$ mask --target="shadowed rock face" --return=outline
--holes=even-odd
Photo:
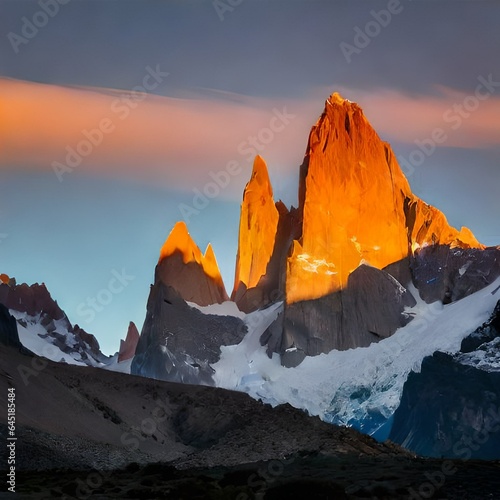
[[[179,382],[213,385],[212,375],[213,371],[209,364],[218,361],[220,354],[220,346],[237,344],[242,340],[247,330],[243,322],[238,318],[226,316],[206,315],[188,305],[173,288],[157,282],[151,289],[148,301],[146,318],[131,367],[131,373],[158,379]]]
[[[445,245],[436,245],[422,248],[413,255],[410,263],[414,284],[418,289],[421,297],[428,303],[439,301],[446,303],[453,302],[474,293],[492,283],[500,274],[500,249],[496,247],[487,248],[483,250],[474,248],[469,249],[459,248],[451,248]]]
[[[0,344],[13,347],[21,348],[22,346],[19,339],[17,328],[17,323],[14,317],[9,314],[9,310],[2,304],[0,302]]]
[[[283,324],[283,335],[279,353],[286,358],[286,351],[293,347],[303,351],[305,355],[312,356],[322,353],[327,353],[333,349],[343,350],[358,347],[363,347],[390,336],[400,327],[405,325],[411,319],[403,313],[406,306],[415,306],[415,298],[398,281],[385,271],[363,265],[350,274],[347,286],[342,290],[311,301],[296,302],[287,306]],[[313,332],[310,327],[311,323],[316,326]]]

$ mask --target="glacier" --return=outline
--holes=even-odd
[[[463,339],[488,320],[500,296],[499,288],[500,278],[487,287],[456,302],[444,305],[440,302],[428,304],[421,300],[417,291],[412,285],[408,288],[417,299],[417,304],[404,312],[414,319],[393,335],[367,347],[338,351],[307,358],[296,368],[282,367],[277,353],[270,359],[266,353],[266,348],[260,345],[260,336],[275,319],[284,306],[280,303],[248,314],[243,318],[250,331],[238,345],[221,347],[221,359],[212,366],[215,371],[214,378],[217,386],[231,390],[244,391],[254,398],[274,406],[285,403],[307,411],[311,415],[319,416],[322,420],[340,425],[353,427],[378,439],[385,439],[390,432],[391,418],[400,402],[404,384],[410,371],[419,372],[422,360],[437,351],[453,354],[458,352]]]

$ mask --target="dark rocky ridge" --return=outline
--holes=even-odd
[[[28,314],[30,316],[35,316],[38,314],[44,314],[52,320],[65,319],[65,315],[55,300],[53,300],[45,285],[36,283],[32,285],[22,284],[11,285],[0,282],[0,303],[4,304],[7,308]]]
[[[36,283],[32,285],[20,284],[10,284],[0,283],[0,303],[8,309],[24,313],[30,317],[36,319],[45,329],[53,344],[66,353],[77,351],[80,355],[83,362],[91,364],[105,362],[109,359],[101,351],[97,339],[76,324],[72,325],[65,313],[51,296],[45,285]],[[62,323],[68,332],[74,334],[75,342],[72,346],[67,345],[65,334],[59,331],[56,322]]]
[[[446,303],[454,302],[476,292],[492,283],[500,274],[500,249],[496,247],[489,247],[483,250],[474,248],[470,249],[458,248],[451,248],[446,245],[433,245],[422,248],[413,255],[410,260],[410,267],[414,285],[419,291],[421,297],[428,303],[439,301]]]
[[[489,349],[492,355],[492,361],[500,361],[499,343],[491,344],[495,339],[500,339],[500,301],[490,320],[462,341],[461,352],[453,355],[437,352],[423,360],[420,373],[411,372],[404,386],[400,405],[394,415],[394,420],[390,434],[390,439],[419,454],[434,457],[448,457],[465,459],[476,458],[499,460],[500,454],[500,372],[497,368],[489,370],[485,367],[476,368],[471,362],[464,364],[464,359],[469,358],[471,353],[482,354],[481,350]]]
[[[17,349],[21,352],[28,355],[33,354],[22,345],[19,339],[16,319],[9,313],[9,309],[4,305],[0,303],[0,344],[6,346],[13,347]]]

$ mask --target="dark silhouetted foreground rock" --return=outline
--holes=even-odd
[[[432,356],[423,360],[420,373],[411,372],[404,386],[400,405],[395,413],[390,439],[419,454],[434,457],[448,457],[464,459],[477,458],[499,460],[500,454],[500,301],[491,319],[462,342],[461,352],[454,355],[437,352]]]

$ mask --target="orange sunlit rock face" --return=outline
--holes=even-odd
[[[411,242],[412,251],[414,252],[423,247],[434,244],[447,244],[452,248],[456,247],[467,248],[479,248],[484,249],[485,247],[479,243],[473,234],[468,228],[464,227],[459,231],[449,225],[444,214],[434,207],[427,204],[414,196],[413,200],[410,204],[410,213],[408,219],[408,226]]]
[[[342,98],[339,94],[334,94],[326,101],[325,110],[311,131],[301,174],[299,189],[299,208],[302,212],[302,238],[293,242],[292,252],[287,262],[286,295],[288,303],[320,297],[346,287],[348,275],[361,264],[368,264],[379,269],[405,258],[412,249],[434,243],[468,247],[481,247],[471,232],[465,228],[459,232],[449,226],[443,214],[438,210],[424,203],[413,195],[389,145],[381,140],[371,126],[358,105]]]
[[[257,156],[254,161],[252,176],[245,188],[241,209],[237,261],[236,259],[235,282],[233,296],[237,294],[242,288],[249,289],[257,286],[262,277],[266,274],[266,270],[272,256],[278,227],[279,213],[273,198],[273,193],[266,165],[261,157]]]
[[[171,286],[176,289],[184,300],[191,301],[203,306],[222,302],[228,299],[212,246],[208,245],[204,255],[192,239],[185,223],[181,221],[175,225],[161,249],[158,264],[156,270],[156,280],[160,280],[166,285]]]
[[[10,279],[8,275],[6,274],[0,274],[0,283],[9,284]]]

